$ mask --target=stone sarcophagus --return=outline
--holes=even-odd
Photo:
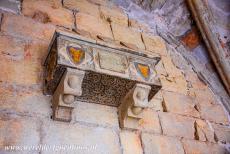
[[[160,59],[158,56],[149,56],[145,54],[134,51],[121,48],[114,48],[99,44],[95,42],[84,39],[76,35],[60,32],[56,32],[52,40],[49,50],[49,52],[44,64],[45,69],[44,78],[44,93],[47,95],[53,95],[52,103],[53,115],[54,120],[64,121],[68,122],[71,121],[71,115],[74,108],[74,102],[79,101],[90,103],[96,103],[118,107],[118,111],[120,126],[124,127],[125,120],[131,119],[138,121],[141,117],[142,110],[146,107],[149,101],[159,90],[161,86],[155,70],[155,66]]]

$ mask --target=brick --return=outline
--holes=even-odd
[[[164,154],[170,153],[171,154],[184,154],[183,146],[182,145],[179,139],[170,137],[155,135],[143,133],[142,136],[142,142],[144,147],[144,151],[145,153]]]
[[[27,39],[38,39],[43,40],[49,42],[51,39],[54,33],[55,29],[55,27],[49,24],[43,24],[36,22],[33,20],[32,19],[21,16],[12,15],[6,14],[4,14],[1,29],[4,33],[12,35],[20,38]]]
[[[31,86],[29,85],[41,84],[42,82],[42,62],[43,60],[48,47],[49,46],[45,43],[41,41],[23,42],[21,40],[6,36],[2,36],[0,40],[4,41],[6,43],[4,47],[0,47],[0,49],[3,54],[0,54],[1,64],[3,66],[1,71],[0,74],[1,78],[0,80],[6,82],[12,82],[16,84],[24,85]]]
[[[173,136],[182,137],[190,139],[194,139],[194,133],[195,129],[194,128],[194,124],[195,120],[192,118],[182,116],[174,114],[168,113],[159,113],[160,117],[161,125],[163,130],[163,134],[167,135],[168,136]]]
[[[60,0],[48,0],[50,1],[44,0],[24,0],[23,3],[22,7],[22,11],[25,16],[28,16],[41,21],[44,23],[49,22],[55,23],[53,24],[61,26],[71,29],[74,27],[74,17],[72,11],[63,8]]]
[[[143,152],[139,133],[135,132],[128,131],[124,130],[123,129],[120,133],[120,137],[121,145],[123,150],[123,154],[142,154]]]
[[[209,143],[196,141],[194,140],[187,140],[183,139],[182,142],[184,146],[185,152],[187,154],[227,154],[227,150],[222,147],[216,144]]]
[[[77,32],[81,34],[84,33],[89,33],[93,38],[99,37],[106,40],[113,40],[113,37],[109,23],[106,22],[101,19],[87,14],[81,13],[77,13],[76,16]]]
[[[217,140],[222,142],[225,143],[230,143],[230,130],[229,126],[226,126],[212,123],[211,124],[215,132]]]
[[[190,116],[195,117],[199,117],[199,112],[195,109],[195,105],[196,105],[192,97],[186,95],[180,94],[173,92],[163,91],[164,104],[167,111],[167,112],[178,113],[178,114]]]
[[[148,50],[155,53],[162,55],[166,55],[167,54],[166,47],[165,43],[161,37],[157,36],[149,35],[151,34],[142,33],[142,37],[146,47],[146,50]]]
[[[92,123],[100,125],[117,127],[117,128],[119,127],[118,122],[117,108],[115,107],[113,107],[102,105],[90,103],[77,102],[77,104],[75,108],[73,116],[74,116],[75,121],[80,121],[85,122]]]
[[[19,118],[5,117],[1,117],[0,120],[0,153],[7,153],[7,152],[11,153],[13,151],[7,150],[5,150],[5,146],[38,146],[40,142],[40,135],[39,130],[38,132],[40,122],[35,119],[31,119],[23,118],[25,119]],[[28,152],[33,153],[37,153],[40,151],[32,150],[28,150],[30,151],[25,151]],[[22,152],[20,151],[14,151],[17,152]]]
[[[128,16],[120,9],[111,8],[103,6],[100,6],[100,16],[107,21],[111,22],[125,26],[128,26]]]
[[[22,3],[18,0],[13,0],[15,1],[9,0],[1,0],[0,3],[0,10],[1,10],[5,11],[19,14],[20,12],[20,3]]]
[[[141,37],[141,33],[136,31],[133,29],[121,26],[117,24],[113,24],[112,22],[112,28],[114,36],[114,39],[117,41],[119,41],[127,47],[134,49],[138,49],[137,48],[141,49],[145,49],[145,47],[142,41]]]
[[[64,6],[68,8],[68,9],[75,10],[79,11],[80,12],[88,14],[93,16],[98,17],[100,16],[99,7],[99,6],[92,3],[90,3],[86,0],[64,0],[63,2]]]
[[[202,118],[203,118],[212,122],[223,124],[229,124],[228,118],[222,106],[220,105],[211,105],[207,106],[206,104],[200,104],[199,102],[198,108],[200,112]]]
[[[197,29],[198,28],[193,27],[195,28],[193,28],[182,37],[181,40],[188,48],[193,49],[197,47],[200,43],[201,42],[201,38],[199,33]]]
[[[208,123],[203,120],[197,119],[196,120],[195,124],[196,132],[196,139],[202,141],[216,142],[215,139],[214,135],[214,131]]]
[[[79,148],[73,149],[74,150],[69,150],[68,153],[106,153],[117,154],[121,153],[119,142],[119,138],[115,131],[106,128],[98,127],[92,127],[76,124],[68,124],[60,122],[50,121],[52,120],[45,120],[43,126],[43,131],[44,129],[43,138],[43,144],[50,145],[54,145],[58,146],[63,145],[71,145],[83,147],[83,149]],[[57,153],[57,151],[53,151],[51,148],[51,150],[45,151],[43,152],[49,154],[53,153]],[[59,153],[65,153],[66,151],[67,150],[64,151],[60,149]]]

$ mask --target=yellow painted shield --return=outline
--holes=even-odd
[[[69,46],[68,45],[67,50],[68,51],[70,58],[71,56],[72,61],[76,64],[80,64],[83,60],[85,57],[85,52],[80,48]]]
[[[139,74],[146,79],[148,79],[150,75],[150,69],[148,65],[137,63],[135,63],[135,66]]]

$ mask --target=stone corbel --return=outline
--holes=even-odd
[[[67,68],[58,85],[54,93],[52,101],[53,116],[51,117],[55,120],[60,121],[70,122],[72,118],[71,119],[72,116],[73,104],[76,99],[77,96],[81,96],[82,92],[82,88],[81,87],[85,72],[75,69]]]
[[[122,101],[119,107],[118,108],[119,123],[121,128],[133,128],[133,127],[137,128],[138,126],[139,120],[143,118],[143,112],[144,108],[146,108],[149,102],[149,95],[151,88],[150,86],[138,83],[129,91]]]

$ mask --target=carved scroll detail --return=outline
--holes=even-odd
[[[82,92],[82,90],[81,86],[84,76],[85,72],[80,70],[67,68],[66,71],[62,77],[62,78],[57,88],[54,93],[52,102],[53,114],[53,118],[54,120],[70,122],[71,120],[72,113],[73,107],[73,103],[76,99],[76,96],[81,96]]]
[[[150,86],[141,84],[136,84],[133,89],[130,90],[124,98],[118,108],[119,123],[121,128],[129,128],[129,123],[133,123],[134,125],[138,126],[138,122],[143,116],[143,112],[144,108],[146,108],[149,102],[149,98],[148,98],[151,88]]]

